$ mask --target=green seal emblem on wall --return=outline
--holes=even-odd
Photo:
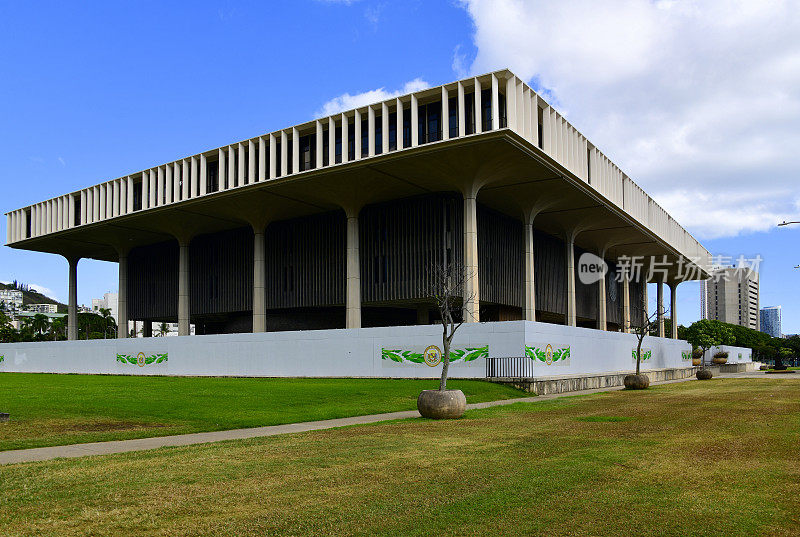
[[[137,355],[117,354],[116,359],[117,362],[128,365],[135,365],[139,367],[144,367],[148,365],[164,363],[168,361],[168,353],[147,355],[140,351]]]

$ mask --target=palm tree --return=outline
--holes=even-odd
[[[67,316],[58,318],[54,318],[50,325],[50,332],[53,337],[54,341],[60,338],[64,335],[67,324]]]
[[[109,308],[99,308],[99,312],[102,317],[104,339],[107,338],[110,326],[113,322],[115,324]]]
[[[49,319],[46,315],[42,314],[35,314],[30,321],[30,326],[33,331],[36,335],[41,335],[48,331],[50,323]]]

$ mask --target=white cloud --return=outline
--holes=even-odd
[[[57,159],[62,166],[63,167],[67,166],[65,160],[61,157],[59,155],[58,159]]]
[[[798,209],[796,149],[800,146],[800,16],[800,3],[777,0],[698,1],[630,0],[557,2],[510,0],[462,0],[475,25],[474,41],[478,52],[467,71],[477,73],[507,67],[541,89],[570,120],[700,239],[763,230]],[[454,70],[465,63],[454,50]]]
[[[383,87],[353,95],[345,93],[326,102],[315,113],[315,117],[321,117],[328,116],[348,110],[389,99],[405,94],[423,90],[430,87],[428,83],[418,77],[416,79],[406,82],[401,90],[393,91],[386,91]]]

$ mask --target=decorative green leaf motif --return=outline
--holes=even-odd
[[[425,362],[423,353],[399,349],[389,349],[381,348],[381,358],[399,363],[408,362],[420,364],[426,363]],[[473,361],[479,358],[487,358],[489,354],[489,347],[487,345],[480,347],[452,348],[450,354],[450,362],[455,362],[461,360],[465,362]]]
[[[124,354],[116,354],[116,361],[123,364],[130,364],[142,367],[146,365],[163,363],[168,361],[168,353],[155,354],[148,356],[144,355],[144,353],[140,353],[136,356]]]
[[[650,359],[652,355],[652,350],[650,349],[642,349],[641,354],[641,360],[642,362],[646,361]],[[637,358],[637,353],[636,349],[632,349],[632,357],[635,362]]]
[[[4,360],[4,355],[0,355],[0,362],[1,364]]]
[[[682,360],[690,360],[692,359],[692,355],[691,351],[683,351],[682,350],[681,355]]]
[[[535,361],[537,360],[546,364],[548,363],[547,356],[547,347],[543,348],[525,345],[525,356]],[[561,362],[566,362],[570,357],[571,347],[569,346],[555,349],[551,347],[551,359],[550,364]]]

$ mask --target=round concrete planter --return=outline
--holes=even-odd
[[[626,389],[636,390],[645,389],[649,387],[650,382],[648,376],[641,374],[632,374],[624,376],[624,385]]]
[[[434,419],[453,419],[461,417],[464,413],[466,409],[466,399],[462,391],[458,390],[447,390],[443,391],[435,390],[423,390],[418,397],[417,406],[420,413],[423,417]]]
[[[707,369],[702,369],[697,371],[696,376],[697,380],[707,380],[712,378],[713,376],[711,370]]]

